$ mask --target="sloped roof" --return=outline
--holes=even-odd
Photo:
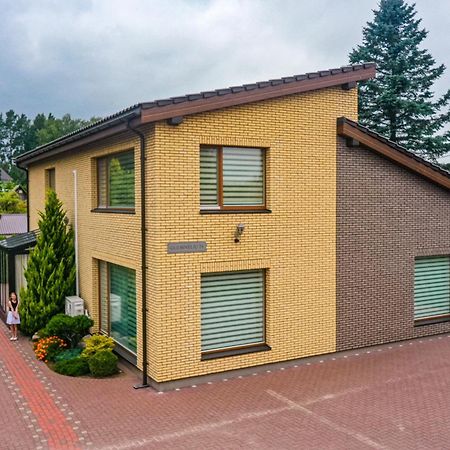
[[[0,235],[13,235],[27,232],[27,214],[0,214]]]
[[[375,63],[364,63],[286,77],[203,92],[147,102],[139,103],[102,119],[95,123],[71,133],[21,155],[16,159],[17,165],[26,166],[37,158],[43,158],[45,153],[58,149],[64,151],[101,138],[127,130],[128,123],[132,123],[133,127],[147,123],[229,107],[314,90],[341,85],[351,87],[352,83],[375,77]]]
[[[0,241],[0,248],[5,251],[9,253],[21,253],[19,252],[35,246],[36,245],[37,237],[39,234],[39,230],[35,230],[28,232],[24,233],[13,236]]]
[[[2,168],[0,168],[0,181],[2,181],[7,182],[12,181],[12,177]]]
[[[450,173],[438,165],[431,162],[421,157],[405,148],[373,131],[345,117],[341,117],[337,119],[337,131],[338,135],[355,140],[357,144],[364,146],[386,158],[414,172],[447,189],[450,189]]]

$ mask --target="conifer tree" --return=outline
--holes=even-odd
[[[39,230],[36,247],[31,251],[25,275],[27,286],[21,293],[20,313],[21,317],[21,331],[30,335],[44,327],[53,315],[64,311],[65,297],[74,293],[75,281],[75,262],[74,233],[69,225],[61,203],[53,190],[49,190],[46,199],[45,211],[40,213]]]
[[[446,70],[444,65],[438,65],[428,51],[420,46],[429,32],[420,27],[421,19],[416,18],[415,4],[409,5],[403,0],[380,0],[379,9],[374,11],[374,18],[363,30],[363,42],[349,54],[350,63],[373,62],[377,63],[377,75],[375,79],[361,83],[359,93],[359,121],[364,125],[415,152],[433,160],[450,151],[450,131],[445,132],[445,125],[450,122],[450,111],[448,107],[450,100],[450,90],[438,99],[433,98],[432,86]]]

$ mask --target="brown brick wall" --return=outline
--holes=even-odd
[[[339,137],[337,155],[337,350],[349,349],[450,331],[450,322],[416,327],[413,319],[414,260],[416,256],[450,254],[450,193],[418,176],[364,148],[347,148],[343,139]]]

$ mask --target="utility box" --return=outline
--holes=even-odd
[[[69,296],[65,298],[65,314],[69,316],[73,316],[84,315],[84,300],[81,298],[77,296]]]

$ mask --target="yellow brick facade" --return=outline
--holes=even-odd
[[[331,352],[336,350],[336,117],[357,118],[357,91],[329,88],[185,117],[182,124],[173,127],[162,121],[145,127],[147,164],[146,183],[148,246],[148,336],[149,376],[160,382]],[[125,133],[42,163],[30,166],[30,200],[31,230],[37,226],[37,210],[44,208],[45,168],[56,168],[56,190],[73,220],[73,170],[77,170],[79,181],[79,238],[81,295],[85,300],[94,319],[98,319],[98,287],[96,258],[136,268],[138,329],[138,366],[142,368],[140,238],[139,141],[134,135]],[[273,349],[263,352],[202,361],[200,350],[200,278],[202,273],[254,269],[266,269],[266,342]],[[200,214],[199,171],[199,149],[201,144],[266,147],[266,205],[273,213],[255,214]],[[95,157],[135,147],[136,185],[136,215],[90,212],[95,205]],[[167,242],[206,241],[209,247],[206,253],[167,255]],[[234,230],[238,222],[247,225],[240,244],[234,243]]]

